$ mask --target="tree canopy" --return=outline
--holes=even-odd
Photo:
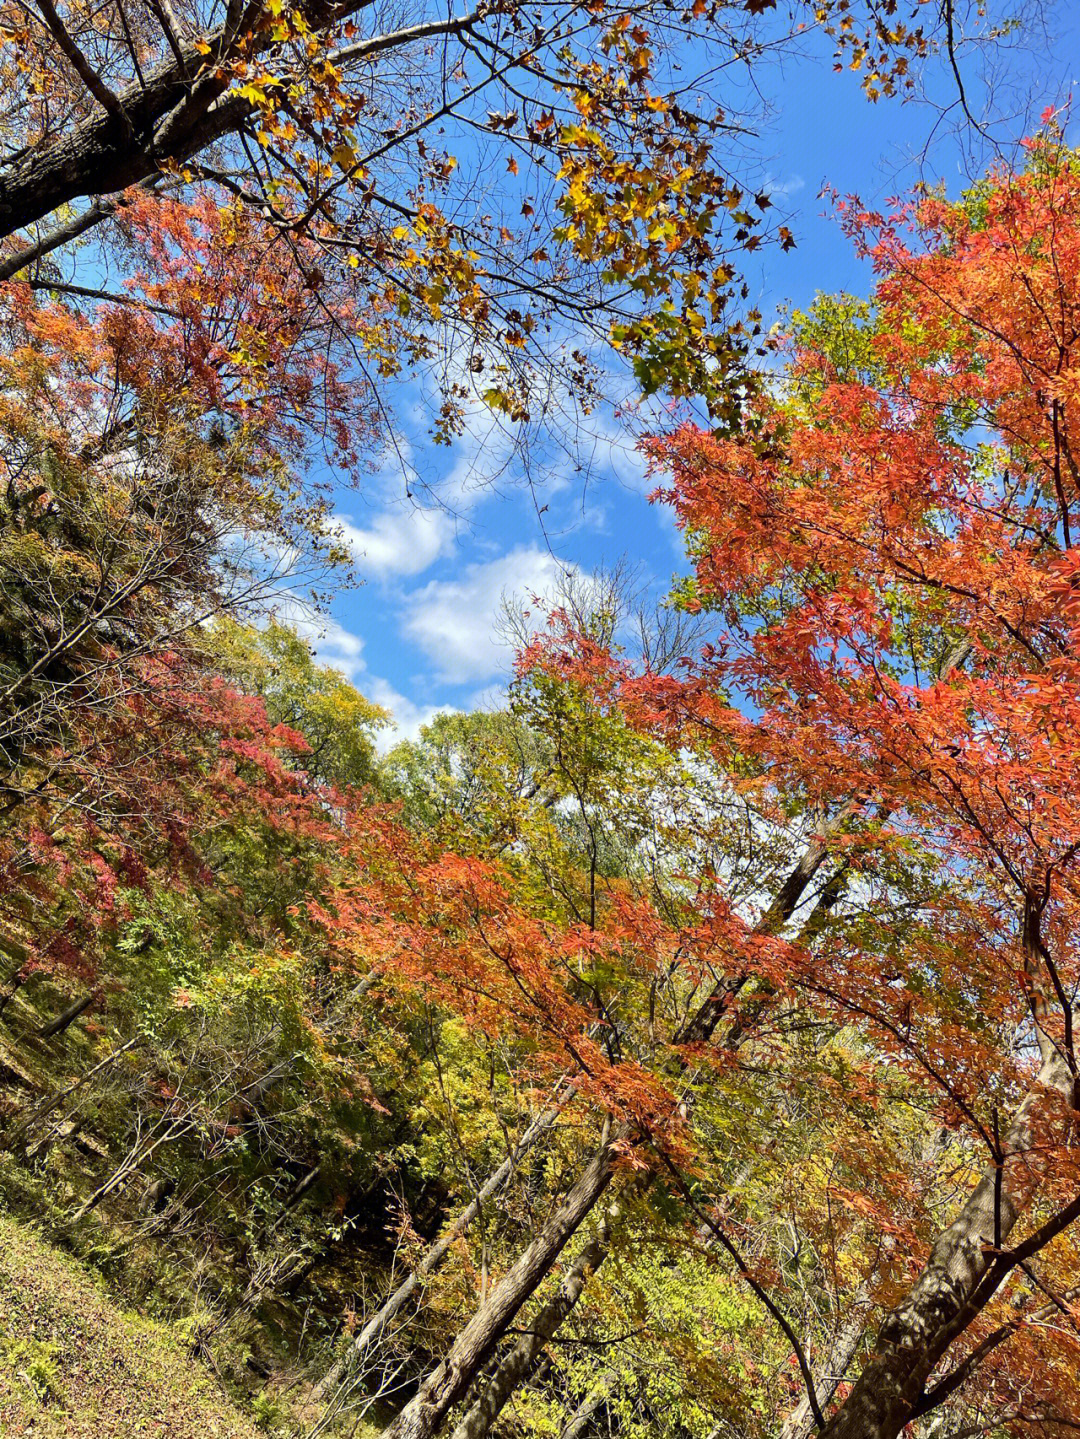
[[[621,352],[647,389],[703,396],[718,413],[731,413],[729,379],[756,326],[739,301],[739,256],[768,237],[790,245],[790,231],[768,224],[769,194],[753,190],[746,119],[735,110],[728,74],[754,67],[809,26],[824,27],[874,97],[907,87],[927,52],[953,42],[952,13],[920,2],[909,22],[892,2],[798,4],[783,18],[773,3],[504,3],[404,14],[390,4],[138,4],[116,0],[91,14],[78,6],[12,4],[3,35],[5,157],[0,162],[0,234],[10,236],[0,275],[69,298],[138,307],[145,323],[197,345],[211,368],[238,365],[248,386],[260,387],[312,333],[338,368],[378,383],[405,365],[431,371],[443,396],[435,434],[449,439],[476,401],[520,424],[553,405],[552,383],[588,407],[599,390],[597,343]],[[236,267],[255,276],[267,314],[247,317],[233,312]],[[103,284],[88,240],[123,256],[124,291]]]
[[[768,195],[747,196],[725,149],[736,121],[680,65],[754,65],[789,33],[770,5],[503,4],[407,16],[387,6],[36,4],[4,10],[0,434],[0,1202],[167,1324],[269,1432],[404,1439],[810,1439],[1067,1439],[1080,1425],[1078,1061],[1080,962],[1080,664],[1078,646],[1080,160],[1054,122],[956,199],[924,188],[883,215],[842,201],[843,227],[875,274],[869,296],[827,295],[789,318],[763,367],[737,264],[767,230]],[[675,515],[688,561],[659,615],[637,607],[626,570],[565,587],[538,628],[521,623],[514,675],[500,707],[436,716],[413,737],[384,744],[389,715],[314,653],[298,574],[318,593],[346,556],[314,452],[356,479],[386,431],[383,383],[405,365],[442,385],[436,438],[452,440],[477,400],[524,427],[559,385],[586,407],[597,397],[600,341],[632,361],[640,388],[704,402],[644,442],[659,502]],[[883,95],[937,42],[955,60],[954,12],[838,1],[807,10]],[[64,1327],[10,1337],[0,1317],[0,1346],[40,1417],[68,1416],[77,1384]]]

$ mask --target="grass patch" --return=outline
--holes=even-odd
[[[107,1294],[102,1283],[74,1259],[59,1252],[32,1229],[0,1215],[0,1434],[38,1439],[108,1439],[132,1436],[159,1436],[170,1439],[258,1439],[275,1417],[267,1401],[257,1419],[240,1411],[203,1365],[189,1355],[172,1327],[122,1309]]]

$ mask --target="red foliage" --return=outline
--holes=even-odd
[[[810,1002],[863,1031],[883,1053],[937,1093],[940,1120],[966,1129],[994,1153],[998,1109],[1031,1080],[1036,1038],[1077,1072],[1075,995],[1080,974],[1080,578],[1075,544],[1080,516],[1080,165],[1052,139],[1032,143],[1023,173],[997,172],[960,204],[924,197],[885,219],[844,203],[843,221],[878,274],[871,312],[812,316],[797,323],[787,345],[787,378],[749,401],[742,433],[725,439],[688,425],[646,447],[662,483],[656,498],[674,509],[695,563],[684,604],[717,620],[710,644],[685,657],[675,679],[600,653],[560,615],[522,661],[591,687],[598,702],[673,745],[691,745],[776,802],[848,818],[831,840],[835,866],[850,865],[850,912],[862,914],[815,953],[791,957],[788,976]],[[1058,1094],[1043,1104],[1037,1145],[1009,1166],[1017,1204],[1034,1195],[1051,1209],[1076,1192],[1079,1164]],[[893,922],[889,876],[905,875],[910,901]],[[1012,1373],[1053,1388],[1047,1369],[1021,1363]]]

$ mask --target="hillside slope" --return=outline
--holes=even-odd
[[[10,1218],[0,1216],[0,1434],[6,1439],[27,1435],[39,1439],[107,1439],[117,1436],[165,1436],[169,1439],[256,1439],[258,1427],[234,1406],[203,1366],[191,1358],[168,1327],[118,1308],[86,1269]]]

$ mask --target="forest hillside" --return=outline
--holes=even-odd
[[[0,1293],[4,1308],[3,1335],[4,1372],[0,1380],[0,1420],[5,1434],[92,1437],[137,1434],[219,1439],[250,1439],[260,1431],[251,1414],[238,1411],[221,1395],[213,1377],[188,1354],[181,1340],[164,1326],[122,1311],[80,1265],[50,1246],[31,1227],[3,1219],[0,1252]]]
[[[0,1427],[4,1435],[270,1435],[302,1439],[1076,1439],[1080,1409],[1080,156],[1067,106],[1018,125],[988,79],[1068,16],[889,1],[486,0],[471,10],[371,0],[0,0]],[[969,169],[876,205],[834,195],[829,203],[862,285],[765,315],[753,277],[797,244],[758,138],[767,80],[812,55],[824,87],[852,79],[867,106],[910,103]],[[472,481],[515,500],[553,552],[561,503],[614,526],[620,506],[657,522],[666,568],[573,563],[466,537]],[[364,644],[393,651],[424,632],[432,684],[461,676],[454,705],[413,705],[365,667]],[[588,510],[603,435],[624,436],[636,478]],[[333,617],[364,579],[401,613],[356,635]],[[391,473],[405,522],[359,517]],[[489,640],[484,586],[516,565]],[[446,484],[437,496],[417,467],[418,423]],[[479,635],[507,661],[495,685],[477,655]]]

